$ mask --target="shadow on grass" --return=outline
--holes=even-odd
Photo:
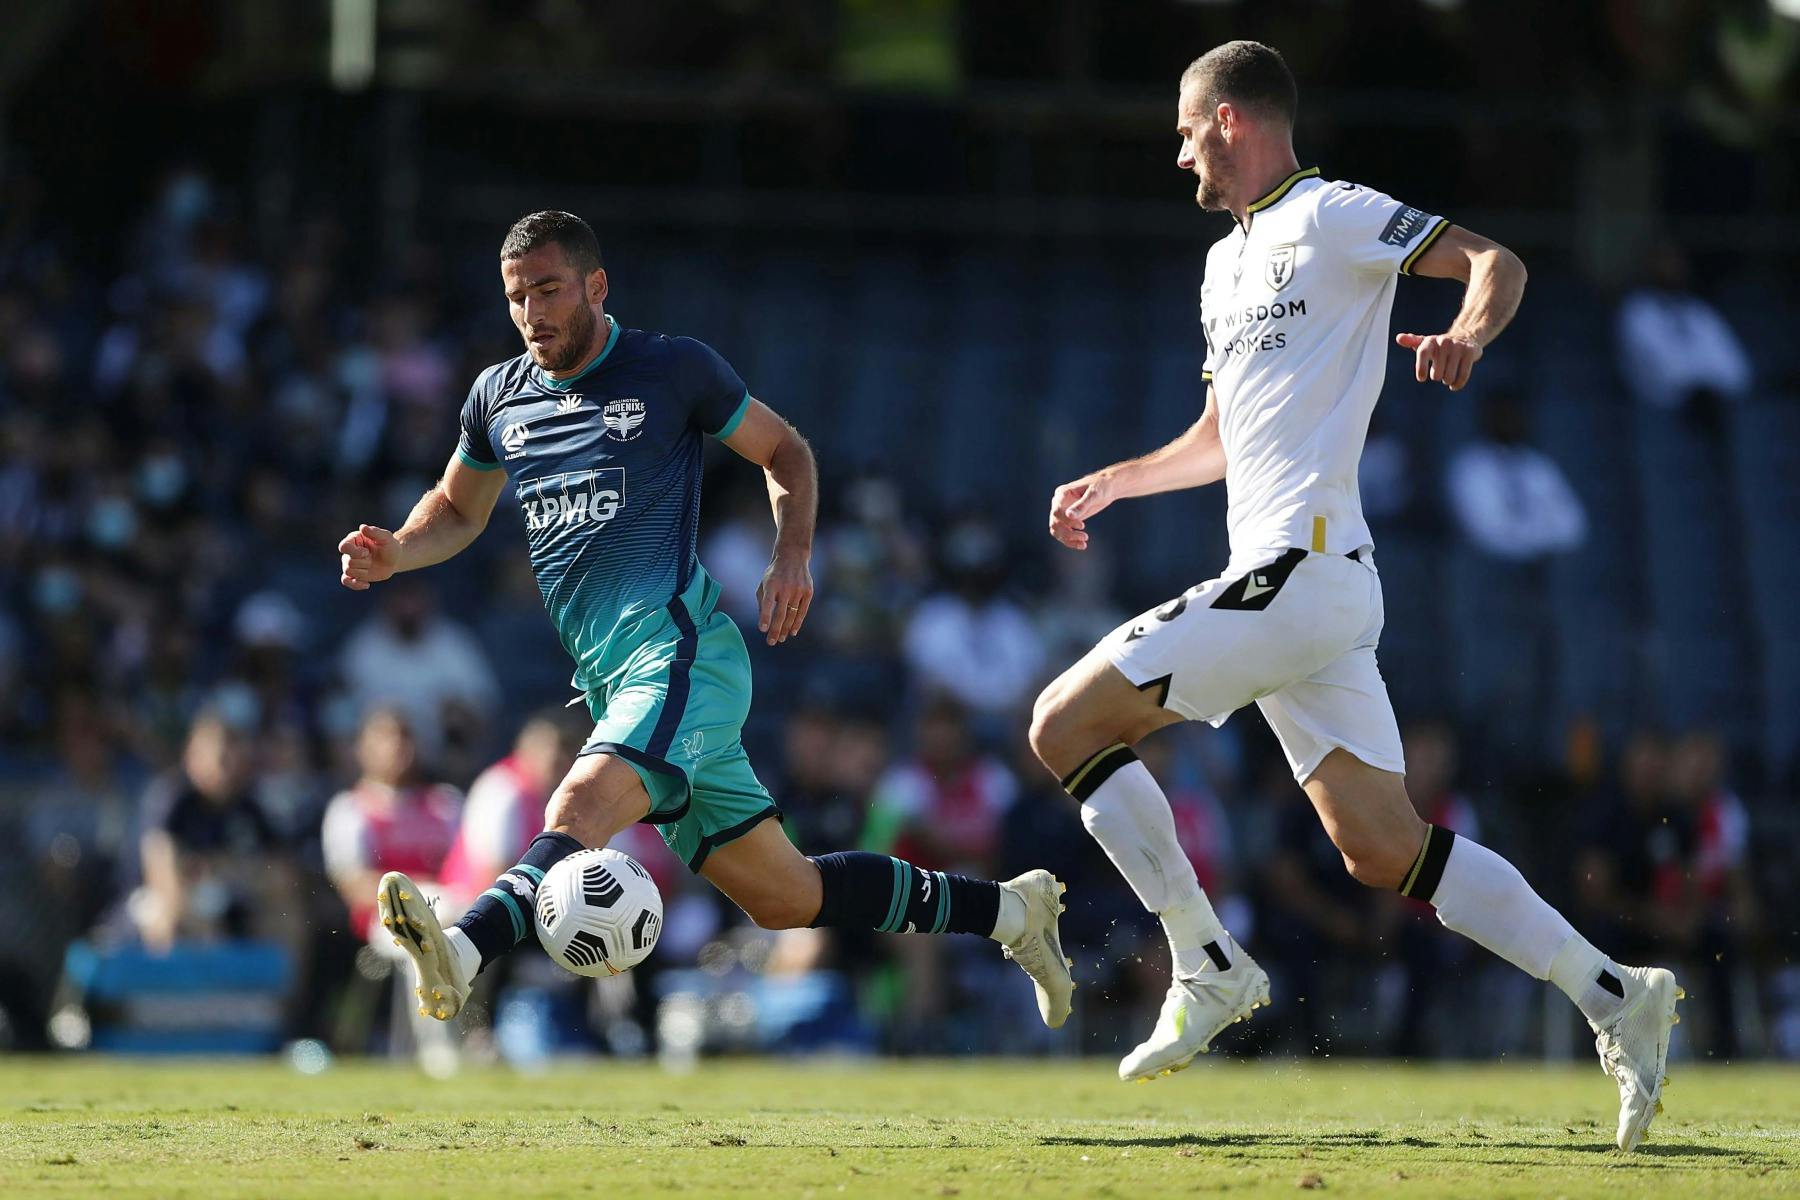
[[[1742,1165],[1781,1165],[1784,1160],[1762,1151],[1691,1143],[1646,1143],[1631,1155],[1621,1154],[1611,1142],[1503,1141],[1477,1134],[1464,1138],[1431,1139],[1414,1136],[1390,1136],[1377,1131],[1304,1135],[1287,1133],[1200,1135],[1144,1135],[1098,1134],[1083,1136],[1047,1136],[1037,1139],[1041,1145],[1189,1148],[1230,1150],[1235,1149],[1294,1150],[1310,1149],[1400,1147],[1434,1150],[1439,1149],[1480,1150],[1485,1149],[1547,1151],[1611,1156],[1617,1166],[1663,1167],[1676,1165],[1682,1159],[1728,1158]],[[1652,1163],[1653,1158],[1677,1161]]]

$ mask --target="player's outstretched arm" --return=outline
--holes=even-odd
[[[1396,334],[1397,344],[1416,353],[1415,375],[1418,382],[1440,381],[1454,391],[1465,386],[1485,347],[1506,327],[1519,307],[1528,274],[1520,258],[1502,245],[1453,225],[1435,240],[1410,271],[1414,275],[1461,280],[1468,284],[1461,309],[1448,331],[1437,335]]]
[[[1202,486],[1225,478],[1226,460],[1219,432],[1215,393],[1209,386],[1205,408],[1199,420],[1167,445],[1142,457],[1115,464],[1059,487],[1053,494],[1049,520],[1049,534],[1068,548],[1080,550],[1087,548],[1086,520],[1098,514],[1116,500]]]
[[[420,499],[402,527],[396,532],[365,524],[345,536],[339,543],[342,585],[353,590],[366,590],[371,584],[384,581],[397,573],[426,567],[450,559],[471,544],[485,527],[506,479],[503,469],[477,470],[453,455],[442,479]]]
[[[809,563],[817,517],[817,467],[810,445],[793,427],[761,401],[751,399],[743,420],[723,442],[736,453],[764,469],[776,527],[776,540],[770,563],[759,588],[759,628],[771,647],[798,633],[807,616],[814,592]]]

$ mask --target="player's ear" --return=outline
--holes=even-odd
[[[1238,125],[1238,115],[1234,107],[1228,101],[1221,101],[1217,107],[1215,115],[1215,121],[1220,131],[1221,137],[1229,143],[1234,138]]]
[[[597,268],[587,276],[586,284],[588,304],[597,305],[603,303],[608,293],[608,281],[604,268]]]

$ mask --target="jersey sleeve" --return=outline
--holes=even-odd
[[[1317,220],[1325,240],[1357,270],[1377,274],[1395,273],[1409,274],[1421,256],[1450,227],[1448,220],[1405,204],[1385,194],[1353,184],[1338,183],[1323,191],[1317,209]]]
[[[702,432],[719,439],[727,438],[736,430],[748,408],[750,396],[742,380],[728,363],[708,345],[692,338],[671,338],[672,356],[671,369],[678,393],[688,403],[691,425]]]
[[[498,469],[500,464],[487,431],[487,419],[490,388],[488,384],[494,373],[490,370],[479,376],[471,387],[461,411],[457,456],[467,466],[484,471]]]

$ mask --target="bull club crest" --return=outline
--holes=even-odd
[[[1293,279],[1295,268],[1295,246],[1291,244],[1282,244],[1269,248],[1265,265],[1265,281],[1272,290],[1280,291]]]

